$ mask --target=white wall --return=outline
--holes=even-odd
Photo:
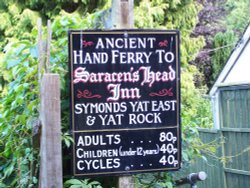
[[[250,42],[249,40],[245,48],[239,58],[235,63],[235,64],[232,69],[228,74],[228,75],[223,83],[227,84],[232,83],[244,83],[249,82],[250,84]]]

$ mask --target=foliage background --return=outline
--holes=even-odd
[[[197,87],[205,85],[209,88],[212,86],[219,73],[223,67],[236,44],[241,37],[243,32],[250,21],[249,13],[250,11],[250,0],[241,0],[237,1],[231,0],[198,0],[199,3],[203,5],[203,9],[198,14],[199,21],[193,31],[191,35],[195,37],[199,36],[203,36],[205,40],[205,44],[199,52],[196,57],[191,63],[195,65],[202,74],[196,76],[195,82]]]
[[[61,78],[62,134],[63,148],[64,146],[65,187],[78,187],[87,185],[94,187],[102,187],[105,183],[104,178],[99,178],[95,181],[87,179],[83,180],[72,179],[68,173],[67,148],[72,144],[72,140],[68,132],[69,128],[69,103],[68,63],[67,30],[72,29],[103,28],[110,25],[108,20],[111,6],[111,0],[56,0],[52,1],[42,0],[1,0],[0,5],[0,17],[1,21],[0,30],[0,101],[0,187],[37,187],[38,183],[39,159],[39,149],[33,146],[37,145],[32,138],[32,127],[38,123],[39,107],[38,60],[36,43],[37,33],[36,23],[38,18],[42,18],[45,26],[47,18],[52,20],[52,37],[50,62],[51,66],[51,72],[58,73]],[[137,187],[172,187],[174,179],[184,174],[194,156],[201,156],[201,151],[205,149],[199,141],[197,127],[212,127],[212,120],[209,101],[202,96],[206,94],[207,83],[206,79],[205,69],[197,63],[197,55],[207,44],[208,39],[203,34],[194,35],[194,30],[199,24],[201,20],[200,14],[206,7],[204,2],[210,3],[210,1],[180,0],[135,0],[134,12],[135,16],[135,28],[179,29],[181,34],[181,82],[182,132],[183,146],[182,155],[183,167],[178,173],[170,172],[143,174],[134,176]],[[247,22],[245,18],[247,14],[242,9],[248,10],[249,0],[236,1],[229,0],[219,5],[224,7],[230,16],[225,20],[217,23],[227,25],[228,29],[216,32],[211,40],[214,48],[236,42],[235,32],[240,35]],[[226,48],[224,50],[214,52],[210,58],[214,62],[210,67],[213,76],[218,73],[230,50]],[[115,186],[115,179],[108,186]],[[237,25],[238,30],[233,26]]]

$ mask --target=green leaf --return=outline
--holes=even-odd
[[[7,185],[1,182],[0,183],[0,188],[4,188],[9,187]]]
[[[14,163],[12,162],[11,164],[4,169],[4,177],[8,177],[13,173],[14,169]]]
[[[100,185],[100,182],[96,181],[92,181],[92,182],[88,184],[90,185]]]
[[[70,141],[66,139],[64,139],[65,144],[69,149],[70,145]]]
[[[29,111],[33,111],[36,107],[37,109],[37,101],[32,101],[28,104],[27,108]]]
[[[67,185],[71,185],[69,184],[74,185],[82,185],[82,182],[80,180],[76,179],[69,179],[71,180],[68,180],[64,183]]]
[[[84,186],[80,185],[71,185],[70,188],[86,188]]]
[[[173,184],[170,182],[166,182],[166,187],[169,188],[173,188]]]
[[[9,69],[15,66],[21,62],[21,60],[19,59],[9,59],[7,62],[7,67],[5,68]]]
[[[207,161],[207,156],[206,158],[203,154],[201,157],[206,163]]]
[[[189,158],[187,153],[183,151],[182,153],[182,157],[184,161],[189,161]]]

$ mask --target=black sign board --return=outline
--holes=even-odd
[[[79,30],[69,32],[69,63],[71,90],[71,128],[75,143],[73,147],[73,171],[75,176],[94,175],[105,175],[174,170],[180,169],[181,142],[180,131],[180,73],[179,44],[179,31],[153,30],[117,30],[105,31]]]

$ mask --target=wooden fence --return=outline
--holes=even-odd
[[[224,178],[226,188],[231,188],[235,187],[242,188],[250,186],[250,85],[244,85],[244,86],[224,87],[220,88],[220,117],[221,133],[225,138],[225,143],[222,148],[223,156],[229,157],[227,161],[223,166]]]
[[[207,161],[201,159],[197,159],[194,164],[192,164],[190,171],[193,172],[204,171],[208,174],[208,178],[203,182],[198,183],[198,188],[245,188],[250,186],[250,85],[243,85],[245,86],[223,87],[219,88],[219,110],[220,128],[219,130],[199,129],[200,137],[204,143],[209,143],[215,140],[224,140],[221,144],[216,153],[219,158],[217,159],[213,157],[206,155]]]

